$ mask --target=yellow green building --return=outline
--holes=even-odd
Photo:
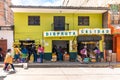
[[[45,59],[47,60],[51,60],[52,56],[52,49],[55,44],[57,47],[61,47],[60,46],[70,54],[70,59],[73,60],[71,59],[75,60],[76,59],[76,55],[83,46],[83,45],[87,45],[92,51],[94,45],[95,46],[99,46],[100,50],[103,51],[104,49],[104,35],[107,34],[111,34],[110,28],[109,30],[107,27],[107,13],[108,9],[104,7],[65,7],[57,6],[59,7],[53,6],[54,7],[42,6],[11,6],[12,9],[14,13],[14,28],[15,26],[14,33],[14,44],[20,44],[20,41],[31,41],[35,42],[36,46],[40,44],[45,47]]]

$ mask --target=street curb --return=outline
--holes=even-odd
[[[106,63],[104,64],[100,63],[94,64],[89,63],[89,64],[73,63],[74,64],[70,63],[29,63],[27,64],[28,68],[55,68],[59,67],[70,68],[75,68],[73,67],[78,68],[82,67],[83,69],[83,67],[86,68],[110,68],[108,67],[113,68],[120,68],[120,64],[110,64]],[[24,63],[18,63],[13,65],[16,67],[24,68],[23,67]],[[0,64],[0,68],[3,68],[3,65],[5,64]]]

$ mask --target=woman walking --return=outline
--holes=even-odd
[[[12,63],[13,63],[13,59],[11,51],[11,49],[8,49],[7,52],[4,62],[5,64],[5,68],[4,66],[3,70],[6,71],[8,66],[11,65],[12,69],[16,72],[14,67]]]

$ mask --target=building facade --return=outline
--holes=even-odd
[[[119,61],[120,61],[120,43],[119,45],[120,37],[120,4],[110,4],[109,8],[110,8],[109,14],[108,17],[108,27],[111,28],[113,37],[113,53],[116,53],[114,55],[116,56],[116,60]]]
[[[0,0],[0,26],[13,25],[13,12],[10,7],[11,3],[11,0]]]
[[[106,49],[108,49],[104,46],[108,44],[108,45],[111,43],[108,43],[109,39],[105,37],[111,35],[111,30],[108,28],[107,23],[107,13],[108,9],[104,7],[100,8],[92,7],[55,7],[35,6],[11,6],[12,9],[14,13],[14,19],[15,31],[14,29],[15,36],[15,40],[14,44],[18,44],[19,45],[22,43],[28,42],[28,43],[32,42],[38,45],[40,44],[45,47],[45,59],[47,60],[51,60],[52,58],[53,48],[54,46],[61,47],[63,51],[64,54],[65,50],[70,56],[70,60],[76,60],[77,54],[79,54],[79,50],[83,48],[86,45],[92,54],[92,50],[97,46],[100,50],[102,53]],[[107,56],[104,54],[103,54],[103,55]],[[105,20],[106,18],[106,22]]]
[[[11,0],[0,0],[0,49],[1,47],[3,51],[2,52],[4,55],[6,51],[9,47],[10,48],[12,49],[13,43],[13,12],[10,7],[11,3]]]

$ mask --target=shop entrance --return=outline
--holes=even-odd
[[[62,51],[65,52],[65,50],[68,54],[69,52],[69,41],[67,40],[53,40],[52,43],[52,49],[53,49],[56,45],[57,49],[61,47]],[[52,51],[52,52],[53,52],[54,51]]]
[[[103,54],[104,53],[100,52],[99,47],[99,42],[102,38],[103,37],[96,35],[98,36],[94,35],[84,35],[82,36],[83,35],[77,37],[78,48],[76,49],[78,50],[78,54],[82,57],[83,60],[87,58],[88,60],[89,58],[91,62],[99,62],[103,60]],[[97,55],[95,54],[98,53]]]
[[[20,44],[20,47],[24,46],[29,47],[31,47],[31,43],[32,44],[36,42],[33,40],[19,40]]]
[[[86,59],[90,59],[91,62],[97,62],[95,61],[99,62],[98,61],[100,62],[101,61],[99,56],[97,59],[96,56],[95,49],[100,47],[97,46],[99,46],[98,42],[94,42],[90,41],[91,42],[78,42],[78,53],[84,61],[85,57]],[[84,50],[88,51],[87,52],[86,54],[81,52]]]
[[[99,42],[98,44],[99,40],[103,39],[100,37],[102,36],[97,36],[91,35],[89,36],[79,36],[77,37],[78,47],[78,51],[84,48],[84,46],[87,46],[88,51],[93,51],[94,48],[99,46]]]
[[[98,45],[98,42],[78,42],[78,53],[82,48],[83,50],[84,46],[87,46],[88,51],[91,52],[92,52],[95,47],[100,45]]]
[[[67,55],[65,54],[69,55],[69,41],[67,40],[53,40],[52,43],[52,48],[53,58],[51,58],[55,61],[63,61],[64,59],[64,55]],[[56,56],[56,60],[54,57],[54,53]],[[67,60],[69,60],[68,58]]]
[[[7,49],[7,40],[6,39],[4,40],[0,40],[0,61],[3,61],[4,57],[5,57]]]

